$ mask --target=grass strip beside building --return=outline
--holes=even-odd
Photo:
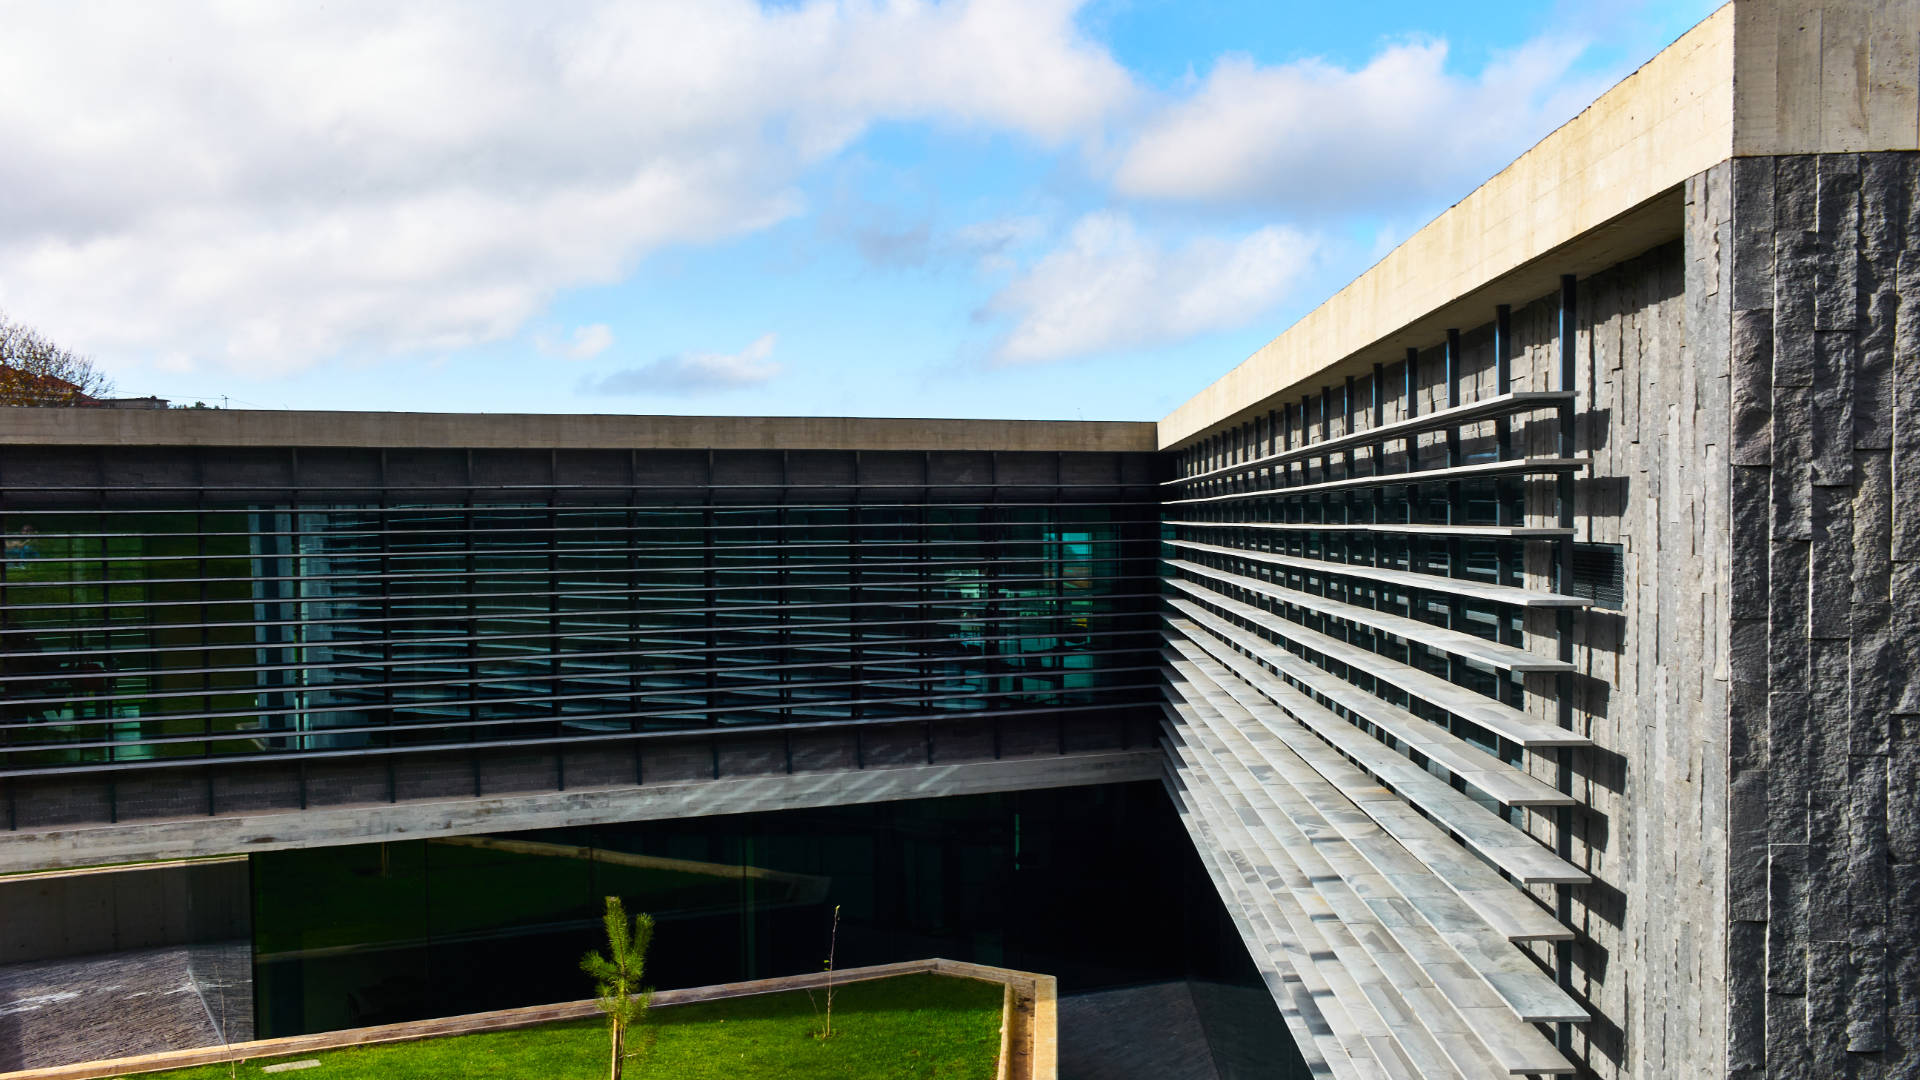
[[[793,991],[655,1008],[633,1042],[640,1053],[628,1064],[627,1077],[685,1080],[830,1080],[851,1076],[921,1080],[992,1080],[996,1071],[1003,997],[1001,985],[974,979],[916,974],[842,984],[835,989],[835,1032],[831,1039],[818,1039],[823,992]],[[580,1020],[521,1029],[350,1048],[244,1062],[234,1071],[225,1063],[144,1075],[159,1080],[221,1080],[268,1077],[263,1068],[284,1060],[319,1059],[321,1066],[300,1071],[301,1080],[405,1080],[443,1077],[566,1080],[602,1077],[606,1070],[606,1034],[603,1020]]]

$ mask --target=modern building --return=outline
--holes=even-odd
[[[1898,1077],[1920,1072],[1920,471],[1920,2],[1735,0],[1159,424],[21,410],[0,418],[2,871],[246,854],[257,1026],[274,1034],[556,994],[600,892],[621,891],[662,914],[663,985],[812,969],[824,907],[846,905],[852,963],[938,953],[1060,972],[1064,991],[1167,978],[1265,986],[1264,1016],[1225,996],[1206,1022],[1220,1076]]]

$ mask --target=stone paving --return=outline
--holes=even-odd
[[[247,942],[205,946],[160,948],[0,967],[0,1072],[249,1040],[252,1036],[251,995]]]
[[[1189,985],[1183,981],[1063,997],[1058,1002],[1060,1080],[1218,1080],[1211,1053]]]

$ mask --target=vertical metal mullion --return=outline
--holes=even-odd
[[[1384,424],[1385,389],[1385,370],[1383,364],[1377,363],[1373,365],[1370,426],[1376,430]],[[1383,522],[1385,489],[1381,483],[1375,483],[1370,490],[1370,523],[1377,526]],[[1386,441],[1380,440],[1371,444],[1370,453],[1372,460],[1371,475],[1377,479],[1384,475]],[[1375,567],[1381,567],[1381,532],[1371,530],[1368,534],[1369,563]],[[1369,586],[1373,601],[1372,608],[1379,610],[1382,599],[1382,585],[1377,581]]]
[[[1331,388],[1323,385],[1317,399],[1319,428],[1319,443],[1323,445],[1330,439],[1330,398]],[[1316,534],[1319,538],[1322,559],[1327,555],[1327,533],[1324,527],[1329,523],[1330,494],[1324,490],[1317,495],[1318,510],[1317,523],[1322,527]],[[1318,456],[1321,470],[1320,475],[1322,482],[1333,480],[1332,455],[1323,450]],[[1321,579],[1321,590],[1323,595],[1328,591],[1328,581],[1323,571]],[[1311,557],[1310,550],[1303,546],[1300,557]]]
[[[990,485],[986,514],[987,520],[983,535],[986,541],[985,577],[986,585],[982,611],[984,617],[998,613],[998,557],[1000,553],[1000,451],[989,451]],[[1001,642],[989,652],[989,661],[986,665],[986,685],[990,693],[1000,689],[1005,683],[1008,666],[1004,656],[1007,643]],[[993,759],[998,760],[1002,757],[1003,730],[1001,717],[995,712],[991,718]]]
[[[1051,545],[1053,557],[1047,561],[1046,575],[1053,578],[1052,587],[1054,596],[1049,623],[1053,633],[1051,651],[1058,651],[1065,623],[1062,617],[1067,609],[1066,583],[1064,579],[1065,565],[1065,531],[1062,526],[1064,495],[1064,451],[1055,451],[1053,455],[1055,467],[1055,484],[1052,489],[1051,504],[1046,510],[1055,540]],[[1055,712],[1058,753],[1067,754],[1067,732],[1064,712]],[[1064,695],[1065,671],[1064,662],[1058,672],[1055,702]],[[1241,465],[1245,462],[1246,425],[1241,425]]]
[[[850,688],[849,701],[849,719],[856,722],[864,720],[867,674],[862,626],[865,614],[862,604],[860,552],[865,526],[863,509],[863,455],[856,449],[853,453],[853,484],[848,501],[849,524],[846,568],[851,617],[849,621]]]
[[[794,602],[792,567],[791,506],[790,502],[792,486],[791,451],[784,448],[781,452],[781,494],[776,514],[776,577],[775,590],[778,628],[776,632],[776,661],[782,665],[779,671],[778,715],[784,724],[793,721],[794,673],[790,666],[794,662],[792,619]],[[790,734],[785,738],[788,772],[792,772],[791,739]]]
[[[1503,398],[1511,393],[1512,344],[1511,335],[1511,307],[1505,304],[1497,306],[1494,327],[1495,393]],[[1495,419],[1497,458],[1504,461],[1512,456],[1512,418],[1504,413]],[[1505,500],[1497,500],[1499,505],[1497,523],[1507,525]]]
[[[556,784],[557,790],[566,791],[565,749],[559,741],[564,735],[564,703],[558,699],[564,697],[566,668],[561,652],[563,627],[561,594],[563,590],[561,558],[562,535],[559,530],[559,473],[558,450],[549,449],[549,487],[546,512],[549,587],[547,631],[547,646],[549,677],[547,691],[549,697],[556,699],[551,702]]]
[[[98,554],[97,573],[100,617],[103,638],[111,640],[112,609],[107,606],[111,598],[108,542],[106,531],[108,475],[105,452],[103,447],[94,453],[97,483],[94,495],[96,520],[102,522],[97,540]],[[118,759],[119,730],[113,720],[111,704],[95,701],[95,708],[102,713],[98,729],[104,735],[100,741],[105,743],[104,760],[111,763]],[[117,822],[117,786],[110,778],[108,784],[110,823]],[[79,697],[77,694],[72,707],[77,719],[80,710]]]
[[[482,677],[481,644],[479,636],[480,591],[468,587],[468,665],[467,710],[469,722],[467,738],[475,797],[481,797],[483,788],[479,749],[474,745],[479,739],[480,705],[476,691],[477,681]],[[464,505],[465,577],[469,583],[477,581],[477,519],[473,451],[469,448],[465,453],[466,479],[463,491]],[[387,489],[383,479],[382,494],[385,499]],[[389,539],[383,536],[382,543],[387,543]]]
[[[1564,274],[1561,279],[1558,331],[1559,389],[1572,393],[1575,381],[1575,343],[1577,308],[1576,277]],[[1558,527],[1572,529],[1574,521],[1574,474],[1564,470],[1559,473],[1556,488]],[[1572,673],[1564,670],[1556,676],[1557,720],[1562,729],[1573,730]],[[1557,427],[1558,450],[1563,458],[1575,455],[1574,404],[1571,398],[1560,406]],[[1572,610],[1564,607],[1556,608],[1557,657],[1570,664],[1573,659]],[[1566,592],[1571,586],[1573,542],[1570,534],[1559,539],[1554,591]],[[1562,806],[1556,814],[1556,854],[1571,862],[1572,806]],[[1556,942],[1555,956],[1557,981],[1563,988],[1572,989],[1572,941]],[[1571,747],[1563,747],[1556,752],[1556,787],[1564,794],[1572,795],[1573,764]],[[1556,889],[1556,913],[1563,925],[1572,926],[1572,886],[1562,885]],[[1556,1043],[1563,1054],[1572,1054],[1572,1024],[1557,1024]]]
[[[1272,458],[1281,452],[1280,414],[1278,410],[1269,409],[1267,413],[1267,457]],[[1278,486],[1278,468],[1270,463],[1263,470],[1263,477],[1258,486],[1263,490],[1270,490]],[[1271,500],[1263,500],[1270,504]]]
[[[1410,345],[1406,350],[1403,367],[1403,420],[1413,420],[1419,416],[1419,377],[1420,371],[1419,348]],[[1408,572],[1418,572],[1418,534],[1408,532],[1396,544],[1396,549],[1401,552]],[[1402,519],[1407,524],[1415,524],[1420,492],[1418,484],[1409,483],[1401,487],[1403,504]],[[1403,472],[1412,473],[1419,469],[1419,434],[1409,431],[1402,440],[1405,459]],[[1418,591],[1410,588],[1405,591],[1405,616],[1418,619]],[[1403,659],[1410,665],[1414,663],[1414,643],[1408,641],[1403,648]]]
[[[395,744],[394,723],[397,703],[394,684],[393,619],[393,581],[391,577],[393,535],[391,525],[391,505],[387,450],[383,447],[378,453],[377,461],[379,490],[376,502],[376,524],[380,580],[381,654],[384,663],[383,694],[386,745],[390,752]],[[397,764],[393,753],[386,756],[389,803],[397,803]],[[469,579],[466,591],[476,591],[473,580]]]
[[[289,504],[286,576],[290,579],[282,584],[279,597],[290,602],[289,607],[299,614],[292,622],[292,642],[283,635],[282,642],[289,647],[282,655],[283,660],[289,655],[296,655],[303,666],[307,658],[306,608],[301,599],[298,567],[305,569],[300,553],[303,528],[302,511],[304,500],[298,448],[289,448],[290,473],[293,485]],[[303,710],[289,708],[287,715],[289,728],[295,732],[292,742],[297,751],[305,749],[303,729],[308,725]],[[308,807],[308,774],[304,755],[296,754],[297,764],[298,806],[303,810]],[[289,702],[304,706],[310,701],[303,688],[289,694]],[[293,685],[304,688],[307,684],[302,673]]]
[[[1355,433],[1356,406],[1355,401],[1355,377],[1349,374],[1345,379],[1343,395],[1343,406],[1344,416],[1342,438],[1348,441],[1348,448],[1343,457],[1343,477],[1351,479],[1357,474],[1355,455],[1357,447],[1350,441]],[[1342,525],[1353,524],[1353,510],[1354,494],[1350,490],[1341,492]],[[1350,529],[1341,533],[1341,562],[1353,562],[1353,533]],[[1349,603],[1353,602],[1351,578],[1342,590],[1343,600]]]
[[[1512,346],[1510,305],[1501,304],[1496,307],[1493,342],[1496,395],[1503,397],[1511,393]],[[1506,585],[1517,583],[1524,570],[1524,542],[1496,541],[1495,584]],[[1524,525],[1524,520],[1514,521],[1511,512],[1509,493],[1518,488],[1522,481],[1497,478],[1493,480],[1496,526]],[[1496,459],[1504,461],[1512,457],[1512,418],[1504,413],[1495,419]],[[1517,619],[1503,612],[1498,619],[1495,638],[1504,644],[1520,645],[1520,631]],[[1514,686],[1514,679],[1510,675],[1500,681],[1503,690]]]
[[[1419,352],[1417,347],[1407,347],[1403,370],[1403,419],[1412,420],[1418,416],[1418,392]],[[1406,459],[1404,472],[1415,472],[1419,467],[1418,458],[1419,436],[1409,431],[1402,440]],[[1417,488],[1410,484],[1402,487],[1404,509],[1402,515],[1406,524],[1415,523]],[[1408,569],[1414,570],[1413,547],[1413,534],[1408,534],[1403,543]],[[1408,615],[1413,616],[1411,594],[1408,601]]]
[[[929,569],[926,565],[932,542],[931,507],[933,491],[931,451],[922,451],[922,486],[916,510],[915,553],[914,593],[916,600],[928,600]],[[926,746],[925,763],[932,766],[935,756],[935,737],[932,701],[932,689],[935,664],[928,656],[929,646],[918,643],[915,669],[923,693],[922,708],[928,718],[923,728]],[[916,620],[908,636],[918,639],[935,637],[926,617],[927,608],[922,603],[915,606]]]
[[[1301,484],[1307,484],[1313,482],[1311,447],[1313,442],[1311,432],[1313,401],[1312,395],[1303,395],[1301,401],[1300,426],[1300,442],[1303,454],[1300,460],[1301,470]]]
[[[639,449],[630,449],[628,453],[629,479],[626,510],[627,528],[625,534],[628,568],[628,648],[637,652],[642,648],[642,621],[640,598],[642,585],[641,566],[639,552]],[[640,665],[636,661],[629,671],[629,697],[626,710],[629,714],[638,713],[645,680]],[[637,787],[644,782],[644,740],[636,737],[631,740],[633,748],[634,782]],[[638,734],[642,723],[638,716],[628,717],[629,730]]]
[[[1456,409],[1462,404],[1463,360],[1461,334],[1458,329],[1448,328],[1445,349],[1446,409]],[[1446,523],[1459,526],[1466,519],[1461,481],[1451,478],[1446,484]],[[1451,533],[1445,540],[1446,576],[1454,580],[1464,576],[1464,539]],[[1463,464],[1463,449],[1459,422],[1454,422],[1445,429],[1447,468],[1457,468]],[[1451,630],[1459,631],[1464,620],[1463,601],[1458,594],[1450,593],[1446,598],[1447,607],[1446,626]],[[1450,682],[1459,683],[1463,666],[1460,656],[1450,652],[1447,659],[1447,674]],[[1455,736],[1464,736],[1464,721],[1450,714],[1449,728]],[[1451,780],[1455,789],[1465,789],[1465,780],[1456,775]]]
[[[7,509],[9,501],[7,481],[12,478],[5,453],[0,451],[0,538],[7,536]],[[17,831],[17,798],[14,780],[10,776],[4,780],[6,798],[7,832]],[[9,560],[4,557],[4,548],[0,546],[0,614],[8,610]],[[0,761],[9,766],[13,764],[10,748],[12,742],[10,730],[0,729]],[[9,622],[0,616],[0,628],[6,628]]]
[[[205,450],[195,447],[193,453],[195,472],[195,532],[199,635],[202,694],[201,708],[204,715],[202,754],[203,759],[211,758],[213,734],[211,683],[212,679],[211,634],[208,610],[209,590],[207,566]],[[215,813],[215,796],[211,769],[206,769],[206,797],[209,817]]]
[[[1281,453],[1288,458],[1273,470],[1272,485],[1276,493],[1293,484],[1293,464],[1291,453],[1293,447],[1292,430],[1292,407],[1290,402],[1282,403],[1280,436],[1281,444]],[[1282,494],[1277,494],[1268,501],[1265,513],[1264,520],[1269,523],[1286,521],[1291,500]],[[1270,536],[1263,541],[1271,547],[1272,540]]]
[[[1228,491],[1237,492],[1243,489],[1244,471],[1238,467],[1245,462],[1246,429],[1244,424],[1237,424],[1226,433],[1229,441],[1228,464],[1230,471],[1227,476]]]
[[[716,519],[715,496],[717,481],[715,452],[709,448],[706,453],[706,482],[703,490],[701,535],[703,599],[704,649],[700,663],[705,670],[703,702],[710,754],[712,779],[718,780],[722,774],[718,739],[711,733],[717,724],[713,710],[719,687],[717,650],[718,602],[716,564]]]

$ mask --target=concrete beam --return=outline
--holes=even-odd
[[[1742,0],[1735,6],[1735,156],[1760,156],[1920,149],[1920,0]]]
[[[0,430],[0,445],[36,445],[538,449],[683,449],[930,451],[954,450],[1135,452],[1155,450],[1155,426],[1152,422],[887,419],[832,417],[737,417],[346,412],[246,410],[133,410],[57,408],[12,408]]]
[[[1160,751],[1150,748],[990,761],[674,782],[617,788],[354,806],[0,833],[0,873],[451,836],[770,811],[1159,779],[1163,768]]]

